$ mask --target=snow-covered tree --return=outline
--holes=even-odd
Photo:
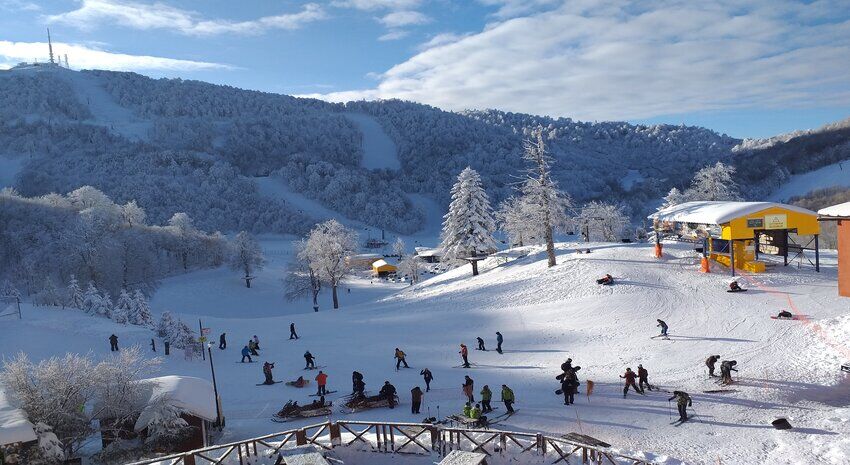
[[[184,322],[182,320],[178,320],[171,334],[169,341],[172,347],[179,348],[184,348],[195,345],[197,342],[194,331]]]
[[[401,237],[397,237],[392,247],[393,253],[400,261],[405,255],[406,246],[405,243]]]
[[[322,282],[318,270],[313,268],[313,264],[306,250],[306,238],[294,243],[296,260],[291,262],[284,278],[285,296],[290,301],[298,299],[309,294],[312,298],[313,308],[315,312],[319,312],[318,296],[321,290]]]
[[[242,231],[235,236],[233,243],[230,246],[230,251],[229,264],[232,269],[244,272],[244,279],[246,283],[246,287],[251,288],[251,282],[254,278],[253,273],[263,268],[265,261],[261,247],[253,237],[246,231]]]
[[[495,221],[488,197],[482,185],[480,177],[471,167],[467,167],[458,175],[457,181],[451,189],[452,199],[448,212],[444,217],[440,248],[443,254],[444,260],[453,260],[490,254],[497,250],[497,244],[493,236],[496,228]],[[472,261],[473,275],[478,275],[477,261]]]
[[[191,428],[187,422],[181,417],[182,412],[167,395],[161,395],[154,399],[148,407],[150,414],[150,420],[147,427],[148,433],[145,439],[147,443],[156,448],[160,448],[164,450],[172,450],[173,446],[181,441],[191,432]]]
[[[114,308],[114,304],[109,293],[104,291],[102,295],[98,306],[95,311],[96,314],[106,317],[111,319],[113,312]]]
[[[129,227],[144,225],[146,220],[146,212],[137,204],[135,200],[133,200],[120,207],[123,220]]]
[[[82,310],[89,314],[94,315],[102,308],[101,305],[102,298],[93,282],[89,282],[88,286],[83,295],[83,303],[81,309]]]
[[[658,209],[659,211],[688,201],[685,194],[681,192],[677,187],[673,187],[664,198],[664,202],[662,204]]]
[[[133,312],[134,302],[126,289],[121,289],[117,302],[116,302],[112,312],[112,319],[118,323],[123,324],[131,323],[135,324],[136,323],[130,320]]]
[[[400,272],[404,275],[408,276],[412,285],[417,283],[420,277],[421,263],[421,259],[414,255],[407,255],[402,258],[398,266]]]
[[[624,232],[629,223],[629,218],[620,206],[602,202],[593,201],[584,205],[576,219],[588,241],[601,241],[618,242],[623,238]]]
[[[741,200],[739,188],[733,177],[736,171],[734,166],[728,165],[718,161],[715,165],[702,168],[694,175],[690,188],[686,190],[685,194],[688,200],[717,201],[734,201]]]
[[[154,320],[146,297],[141,290],[137,289],[134,293],[131,304],[130,310],[129,321],[132,324],[152,328],[154,327]]]
[[[84,295],[82,290],[79,285],[79,284],[74,275],[71,275],[69,283],[66,289],[66,306],[73,308],[82,309],[84,308]]]
[[[42,289],[35,297],[36,302],[40,305],[47,306],[61,306],[63,300],[61,295],[50,276],[47,276]]]
[[[5,279],[0,287],[0,296],[5,297],[14,297],[20,299],[21,295],[17,288],[13,284],[9,279]]]
[[[347,228],[335,220],[331,219],[314,227],[305,242],[303,250],[299,254],[309,265],[309,269],[314,270],[320,279],[331,286],[334,310],[339,308],[337,289],[340,283],[348,277],[352,269],[346,259],[357,251],[357,236],[355,232]]]
[[[163,311],[159,321],[157,324],[156,330],[157,336],[162,338],[167,341],[171,340],[177,328],[177,322],[170,311]]]
[[[168,221],[168,228],[173,233],[172,242],[175,250],[181,259],[181,263],[184,271],[188,271],[190,254],[198,247],[198,230],[196,229],[192,220],[186,213],[180,212],[174,214]]]
[[[60,463],[67,459],[61,443],[51,427],[42,422],[35,424],[34,430],[38,439],[38,450],[35,457],[30,457],[30,464],[35,465],[46,465]]]

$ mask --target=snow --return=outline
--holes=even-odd
[[[657,219],[663,221],[682,222],[704,224],[723,224],[740,217],[753,214],[771,208],[776,207],[808,214],[815,215],[814,211],[791,205],[768,202],[740,202],[718,201],[696,201],[675,205],[659,211],[649,216],[650,219]]]
[[[824,208],[818,211],[818,214],[825,217],[837,217],[850,218],[850,202],[844,202],[846,203],[839,204]]]
[[[379,122],[369,115],[362,113],[346,113],[345,116],[348,120],[355,124],[362,134],[362,144],[364,155],[361,163],[364,168],[371,169],[380,169],[399,170],[401,167],[397,152],[397,148],[394,142],[387,134]]]
[[[814,190],[837,186],[844,187],[850,187],[850,164],[846,161],[842,161],[802,174],[794,175],[769,196],[768,200],[780,202],[784,202],[794,196],[802,196]]]
[[[629,169],[624,177],[620,181],[622,188],[626,191],[631,191],[634,186],[639,183],[645,180],[644,176],[637,170]]]
[[[20,409],[14,408],[9,402],[4,391],[0,388],[0,445],[14,444],[20,442],[28,442],[38,440],[34,430],[34,426],[27,418],[24,412]]]
[[[485,462],[488,455],[481,453],[453,450],[444,459],[439,462],[439,465],[479,465]]]
[[[360,228],[367,227],[362,223],[346,217],[342,214],[323,205],[318,201],[309,198],[290,189],[284,180],[276,176],[265,176],[261,177],[252,178],[257,184],[260,194],[283,201],[286,204],[291,208],[297,209],[299,213],[303,213],[314,218],[319,222],[330,219],[334,219],[342,224],[351,227]]]
[[[212,383],[204,379],[187,376],[176,376],[172,375],[142,380],[151,385],[151,395],[149,399],[148,408],[143,409],[135,424],[134,430],[138,432],[144,430],[152,420],[152,412],[150,407],[159,396],[165,396],[171,405],[189,414],[210,421],[215,421],[217,416],[214,391]]]
[[[403,404],[398,408],[332,415],[331,419],[415,422],[425,417],[457,413],[464,403],[460,387],[465,373],[474,378],[476,387],[508,385],[516,392],[518,413],[498,425],[498,429],[558,435],[573,431],[599,438],[630,455],[647,457],[659,464],[815,464],[842,464],[850,462],[850,408],[847,397],[847,378],[837,367],[850,359],[845,342],[850,335],[850,318],[846,301],[836,294],[836,252],[824,251],[821,272],[772,262],[767,273],[740,277],[747,294],[725,293],[727,273],[716,264],[711,274],[700,274],[697,255],[686,244],[666,243],[664,259],[652,259],[652,244],[558,243],[558,265],[547,269],[545,251],[539,247],[516,248],[480,263],[481,274],[473,279],[469,265],[430,278],[412,287],[357,278],[350,293],[340,292],[341,309],[326,310],[330,292],[323,291],[323,309],[313,314],[308,303],[294,305],[268,299],[274,289],[281,290],[279,267],[286,257],[274,258],[247,290],[238,273],[223,269],[166,279],[151,302],[156,313],[166,305],[184,318],[201,315],[214,336],[226,330],[230,344],[226,350],[213,349],[214,363],[227,426],[218,444],[313,424],[323,417],[277,425],[268,420],[289,398],[305,404],[314,390],[284,386],[254,386],[262,380],[261,363],[239,364],[241,342],[257,333],[262,355],[254,360],[276,362],[275,380],[313,377],[316,373],[303,371],[303,352],[309,349],[328,375],[332,401],[349,392],[351,370],[361,371],[372,393],[387,379],[397,387]],[[24,320],[0,321],[0,354],[25,349],[33,361],[70,351],[109,357],[107,336],[115,332],[122,348],[136,343],[147,349],[152,332],[71,311],[24,305]],[[665,390],[685,390],[693,396],[695,419],[679,427],[671,425],[667,392],[622,396],[621,372],[640,363],[649,370],[650,382]],[[719,387],[707,378],[703,361],[710,353],[740,362],[736,392],[706,395],[703,391]],[[569,356],[583,369],[578,373],[583,386],[575,406],[565,406],[554,392],[559,365]],[[166,358],[160,373],[210,379],[209,361],[187,360],[174,352]],[[484,338],[491,350],[497,330],[505,335],[504,353],[471,351],[472,370],[459,369],[458,345],[463,342],[473,348],[476,335]],[[423,383],[418,370],[428,366],[436,377],[418,416],[409,413],[409,389]],[[347,463],[408,463],[406,458],[339,449]],[[670,324],[671,341],[653,340],[656,317]],[[767,318],[784,308],[808,316],[802,321],[780,321]],[[395,370],[392,356],[395,346],[405,351],[412,369]],[[769,422],[777,417],[787,417],[795,429],[776,432]],[[592,279],[609,272],[618,279],[614,286],[597,286]],[[288,239],[260,238],[265,251],[275,251]],[[289,341],[288,323],[294,322],[302,339]],[[587,378],[597,383],[590,399],[583,394]],[[591,254],[575,254],[577,247],[593,249]],[[410,463],[430,463],[428,458],[413,458]]]
[[[15,182],[15,178],[22,168],[24,159],[20,158],[14,158],[0,155],[0,188],[13,186]]]

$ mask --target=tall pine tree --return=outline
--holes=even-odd
[[[112,319],[117,322],[123,324],[132,323],[131,318],[133,307],[133,300],[125,289],[121,289],[118,299],[113,310]]]
[[[79,309],[83,309],[84,303],[84,297],[82,289],[81,289],[77,280],[74,275],[71,275],[69,283],[66,289],[67,291],[67,295],[66,306]]]
[[[129,323],[136,325],[153,328],[154,326],[154,322],[147,299],[142,291],[137,289],[134,293],[132,303]]]
[[[496,228],[493,212],[487,194],[483,188],[479,174],[469,166],[458,175],[457,181],[451,190],[452,200],[443,225],[440,248],[443,253],[444,259],[451,260],[487,255],[497,250],[497,244],[492,235]],[[472,260],[473,275],[478,275],[477,261]]]

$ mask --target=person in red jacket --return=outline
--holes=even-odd
[[[461,365],[465,368],[470,368],[470,365],[468,361],[468,350],[466,345],[464,344],[460,344],[461,350],[458,352],[461,354],[463,361],[463,365]]]
[[[631,368],[627,368],[625,374],[620,376],[620,378],[625,379],[625,384],[623,392],[624,399],[626,397],[628,389],[630,386],[637,392],[643,395],[644,391],[636,385],[635,381],[636,379],[636,373],[631,370]]]
[[[318,387],[317,395],[322,396],[326,395],[326,384],[328,376],[320,370],[318,374],[315,379],[317,381]]]

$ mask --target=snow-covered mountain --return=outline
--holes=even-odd
[[[637,219],[672,186],[685,187],[696,169],[720,161],[734,162],[747,186],[756,185],[750,194],[762,196],[774,187],[774,180],[850,157],[846,124],[834,131],[810,132],[765,142],[741,141],[703,128],[666,125],[635,125],[619,122],[588,123],[492,110],[454,113],[419,104],[400,101],[333,103],[177,79],[153,79],[133,73],[69,70],[57,67],[43,66],[0,71],[0,165],[5,168],[0,180],[27,196],[68,192],[86,184],[99,188],[120,204],[135,199],[147,212],[151,222],[162,223],[177,211],[187,212],[201,229],[229,231],[245,229],[261,232],[302,232],[314,222],[311,213],[258,189],[252,177],[269,175],[287,191],[296,192],[357,221],[407,234],[424,228],[426,214],[410,199],[425,196],[445,207],[453,178],[467,165],[477,169],[494,204],[511,195],[521,162],[522,141],[531,130],[541,125],[555,161],[553,176],[578,204],[601,198],[621,203]],[[802,144],[811,155],[798,160],[794,155]]]

